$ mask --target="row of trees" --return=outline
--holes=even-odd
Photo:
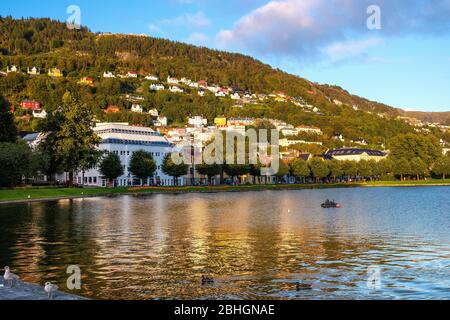
[[[154,176],[157,169],[157,165],[154,159],[150,153],[143,150],[134,152],[130,160],[129,171],[133,176],[141,180],[141,185]],[[124,174],[124,168],[118,155],[114,153],[106,153],[99,164],[99,171],[108,180],[110,185],[113,185],[115,180]],[[184,176],[188,173],[189,166],[185,164],[175,164],[171,158],[171,154],[167,154],[164,160],[161,168],[164,173],[174,178],[174,184],[176,185],[179,177]]]
[[[361,160],[360,162],[352,161],[324,160],[321,158],[313,158],[308,161],[301,159],[296,159],[288,163],[282,162],[276,175],[281,180],[289,176],[297,178],[297,182],[316,181],[316,182],[327,181],[331,182],[359,180],[393,180],[398,177],[400,180],[411,179],[420,179],[432,176],[442,177],[443,180],[450,175],[450,156],[440,156],[431,168],[419,158],[414,158],[409,161],[405,159],[385,159],[378,162],[374,160]],[[199,174],[207,176],[210,184],[215,176],[221,175],[221,182],[224,174],[228,175],[234,181],[239,177],[248,175],[260,180],[261,176],[261,165],[211,165],[204,164],[196,166]]]

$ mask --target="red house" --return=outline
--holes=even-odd
[[[33,110],[41,110],[41,104],[35,101],[24,101],[21,103],[21,107],[22,109]]]

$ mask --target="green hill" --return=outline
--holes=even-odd
[[[11,73],[0,78],[0,93],[14,106],[20,129],[35,129],[39,120],[29,118],[25,112],[17,108],[21,101],[28,99],[39,101],[45,109],[51,111],[57,107],[65,90],[79,91],[82,100],[90,106],[99,120],[118,121],[128,121],[132,123],[150,124],[152,118],[147,114],[139,114],[128,112],[133,102],[126,95],[139,95],[143,99],[140,103],[146,111],[155,107],[174,124],[182,124],[189,114],[204,114],[211,122],[217,115],[234,116],[246,116],[279,119],[294,125],[316,125],[324,131],[323,141],[330,146],[338,146],[339,142],[330,139],[335,134],[342,134],[348,140],[366,139],[371,146],[380,146],[396,134],[413,132],[414,128],[395,118],[402,113],[397,109],[352,95],[339,87],[317,84],[274,68],[248,56],[203,48],[172,41],[143,36],[96,34],[85,28],[70,31],[63,23],[46,19],[24,19],[16,20],[9,17],[0,17],[0,69],[5,72],[8,65],[18,65],[22,74]],[[243,92],[268,95],[275,91],[283,91],[295,100],[280,103],[273,99],[246,104],[241,108],[232,107],[237,103],[229,98],[219,98],[210,94],[201,98],[196,90],[186,86],[184,94],[174,94],[167,91],[153,92],[149,90],[150,82],[143,79],[148,73],[164,79],[168,76],[189,78],[195,81],[203,80],[224,87],[230,87]],[[103,71],[111,71],[117,74],[136,71],[141,75],[140,79],[102,79]],[[63,69],[66,76],[62,79],[50,78],[45,74],[50,67]],[[27,67],[39,67],[45,73],[39,77],[26,75]],[[92,77],[96,84],[92,87],[79,85],[77,81],[86,76]],[[107,106],[118,106],[122,112],[116,113],[104,113]],[[303,105],[309,105],[318,109],[314,112],[291,101],[301,101]]]

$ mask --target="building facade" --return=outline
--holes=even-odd
[[[164,158],[167,154],[172,152],[174,145],[159,133],[149,128],[132,126],[125,123],[99,123],[93,130],[101,139],[98,149],[113,153],[119,156],[124,169],[124,174],[113,183],[117,186],[137,186],[141,185],[141,181],[133,176],[128,169],[132,156],[136,151],[143,150],[150,153],[153,157],[157,165],[155,176],[148,179],[144,184],[151,185],[174,185],[173,178],[164,174],[161,168]],[[85,186],[100,187],[106,187],[109,183],[96,168],[85,172],[76,172],[74,179],[76,184],[84,184]],[[182,184],[182,179],[180,179],[178,184]]]

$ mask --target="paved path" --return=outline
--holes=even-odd
[[[12,288],[5,286],[3,277],[0,274],[0,300],[48,300],[47,294],[44,290],[44,286],[37,285],[23,282],[22,281],[16,282]],[[69,294],[60,291],[54,292],[53,300],[85,300],[87,299],[78,296]]]

